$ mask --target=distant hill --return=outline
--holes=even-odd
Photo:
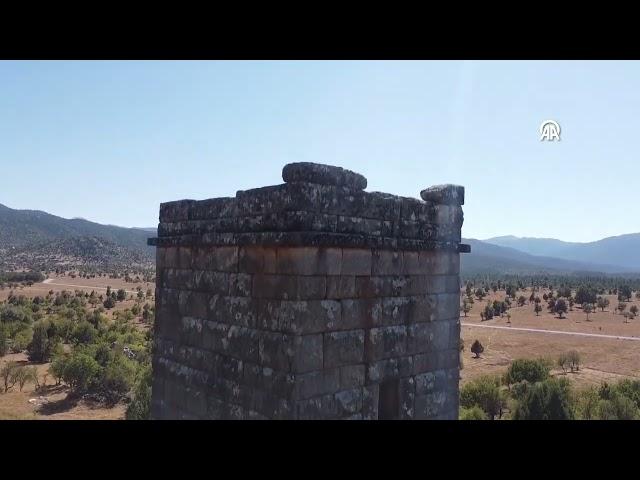
[[[102,266],[125,265],[137,266],[142,265],[152,265],[154,258],[154,248],[146,245],[147,238],[155,234],[155,229],[126,228],[95,223],[80,218],[66,219],[41,211],[12,209],[0,204],[0,265],[10,266],[27,261],[40,263],[46,262],[48,258],[55,258],[57,262]]]
[[[624,270],[640,271],[640,232],[606,238],[593,242],[580,243],[576,242],[566,242],[556,239],[507,236],[497,237],[484,240],[484,242],[505,247],[509,247],[533,255],[542,255],[561,258],[567,260],[583,262],[599,265],[613,265]]]
[[[532,255],[509,247],[505,247],[474,239],[463,239],[463,243],[471,244],[471,253],[461,255],[461,273],[470,275],[480,273],[536,274],[541,273],[559,274],[574,273],[631,273],[634,269],[600,263],[583,262],[547,256]]]

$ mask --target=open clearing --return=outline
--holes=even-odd
[[[624,378],[640,378],[640,316],[628,321],[621,315],[613,310],[618,303],[616,295],[604,295],[611,303],[603,312],[599,309],[589,315],[588,322],[585,313],[575,304],[562,320],[545,309],[537,317],[529,301],[522,307],[513,306],[509,311],[511,315],[510,325],[506,316],[484,321],[480,319],[480,312],[489,300],[504,300],[505,292],[492,293],[482,301],[475,299],[470,313],[465,317],[461,315],[461,334],[466,346],[463,355],[464,367],[461,372],[462,384],[479,375],[503,373],[513,359],[520,358],[548,357],[554,360],[562,353],[573,349],[580,353],[583,365],[579,372],[566,374],[578,387],[598,385],[604,381],[614,381]],[[476,338],[485,348],[481,358],[475,359],[469,349]],[[525,294],[520,290],[517,296],[524,295],[527,299],[532,291],[528,288]],[[631,305],[640,305],[635,297],[627,306],[627,312]],[[554,371],[555,375],[565,375],[560,371]],[[535,293],[542,298],[543,290]],[[547,307],[544,301],[541,306]]]

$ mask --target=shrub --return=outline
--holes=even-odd
[[[139,374],[133,390],[132,400],[129,404],[126,411],[126,420],[146,420],[150,418],[150,411],[152,387],[152,372],[150,366],[146,366]]]
[[[31,329],[27,328],[19,331],[14,337],[12,342],[11,349],[13,353],[19,353],[27,349],[32,340],[33,333]]]
[[[462,387],[460,391],[460,405],[465,408],[469,408],[478,407],[484,411],[490,419],[495,419],[496,416],[501,417],[503,413],[503,410],[506,405],[506,398],[500,387],[500,378],[496,376],[485,375],[471,381]]]
[[[39,321],[34,324],[32,339],[27,348],[29,359],[36,362],[48,362],[60,343],[58,338],[54,336],[50,336],[51,330],[51,322],[47,321]]]
[[[126,358],[122,355],[116,355],[107,365],[104,369],[102,379],[100,383],[101,388],[108,396],[110,400],[117,400],[127,393],[133,385],[135,379],[136,369],[136,363]]]
[[[570,362],[567,353],[564,353],[560,354],[557,360],[556,365],[562,369],[565,374],[568,368],[569,368],[569,364]]]
[[[461,420],[488,420],[488,418],[484,411],[478,406],[476,406],[469,408],[464,408],[464,407],[460,409],[459,418]]]
[[[9,338],[6,326],[2,323],[0,323],[0,357],[1,357],[7,354],[9,349]]]
[[[543,381],[548,378],[551,367],[548,361],[543,359],[517,359],[512,362],[504,376],[504,380],[505,384],[509,385],[525,381],[532,383]]]
[[[577,393],[575,397],[575,406],[576,418],[584,420],[594,420],[599,418],[599,406],[600,398],[598,394],[598,389],[591,387]]]
[[[63,379],[71,388],[76,393],[86,392],[99,377],[101,372],[101,368],[94,358],[83,352],[74,352],[64,363],[64,368],[62,374]]]
[[[0,377],[3,382],[4,391],[5,393],[15,385],[18,381],[19,366],[17,362],[6,362],[0,369]]]
[[[93,325],[86,321],[82,321],[74,328],[72,332],[70,337],[73,343],[77,344],[92,344],[97,336],[97,332]]]
[[[572,351],[567,352],[567,361],[569,365],[571,372],[578,371],[579,371],[579,368],[581,359],[580,354],[576,350],[572,350]]]
[[[484,352],[484,348],[477,338],[472,345],[471,347],[471,351],[475,356],[475,358],[479,358],[480,354]]]
[[[616,393],[609,399],[601,399],[598,405],[598,418],[602,420],[635,420],[639,418],[640,413],[636,404],[626,396]]]
[[[49,368],[49,372],[52,375],[56,382],[56,386],[60,384],[63,378],[64,374],[64,369],[66,365],[66,358],[61,355],[57,355],[53,360]]]
[[[564,299],[560,299],[555,302],[553,309],[554,312],[558,314],[559,318],[564,318],[563,315],[567,313],[568,309],[566,301]]]
[[[550,378],[542,382],[531,384],[527,391],[517,403],[513,415],[513,420],[565,420],[574,418],[570,403],[570,395],[569,382],[564,378],[560,379]]]

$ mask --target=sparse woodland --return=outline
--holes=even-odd
[[[520,358],[512,361],[503,374],[482,374],[471,379],[462,386],[460,392],[460,420],[514,419],[537,420],[592,419],[621,420],[640,419],[640,380],[625,379],[612,382],[604,381],[596,386],[579,387],[569,380],[580,374],[585,359],[577,350],[569,350],[554,357],[534,358]],[[631,301],[640,299],[640,280],[632,277],[581,277],[569,276],[553,277],[544,275],[537,277],[490,276],[467,278],[461,291],[461,318],[467,317],[474,304],[480,303],[479,314],[481,323],[506,317],[508,326],[511,322],[512,308],[530,309],[543,327],[546,318],[568,321],[597,322],[601,312],[618,315],[622,323],[633,322],[640,309]],[[488,348],[476,339],[470,349],[472,360],[480,358]]]
[[[33,384],[36,393],[45,391],[49,385],[65,386],[70,397],[87,398],[107,406],[123,402],[127,404],[127,418],[143,419],[148,417],[151,383],[151,366],[150,351],[154,319],[153,291],[138,287],[135,294],[127,294],[124,289],[107,289],[106,293],[81,291],[49,291],[46,295],[30,297],[11,291],[6,301],[0,302],[0,357],[10,354],[25,352],[29,361],[27,365],[11,361],[0,363],[0,395]],[[47,375],[38,375],[36,365],[48,364]],[[126,301],[130,307],[110,310]]]

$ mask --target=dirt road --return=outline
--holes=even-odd
[[[54,282],[54,279],[48,278],[41,283],[59,286],[74,287],[79,288],[97,290],[102,290],[106,291],[108,288],[104,287],[85,285],[71,284]],[[124,292],[134,294],[138,291],[129,290],[125,290]],[[118,289],[112,288],[113,291]]]
[[[462,326],[505,330],[514,331],[520,331],[537,333],[558,334],[577,336],[625,340],[640,341],[640,337],[611,335],[563,331],[527,328],[519,327],[512,327],[493,325],[485,325],[473,323],[461,322]]]

